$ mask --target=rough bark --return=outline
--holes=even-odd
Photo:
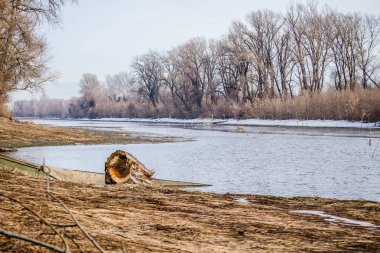
[[[110,155],[105,164],[105,184],[117,184],[121,183],[138,184],[151,184],[151,178],[155,171],[147,169],[139,160],[132,155],[124,151],[118,150]]]

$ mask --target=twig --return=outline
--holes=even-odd
[[[122,252],[125,253],[126,253],[126,250],[125,245],[123,240],[122,243]]]
[[[69,252],[69,247],[66,241],[59,231],[55,228],[47,221],[34,211],[23,204],[16,199],[12,197],[7,196],[3,194],[1,195],[6,198],[7,198],[12,201],[17,203],[23,207],[25,209],[33,214],[45,224],[49,227],[60,237],[64,244],[65,248],[65,252]]]
[[[45,162],[45,158],[43,161],[43,165],[41,166],[42,170],[46,175],[46,180],[47,186],[46,184],[47,190],[48,194],[50,191],[50,175],[51,169],[47,166],[46,166]],[[45,173],[45,169],[46,167],[47,171]]]
[[[74,221],[78,227],[83,233],[93,244],[100,252],[105,253],[105,251],[96,241],[92,236],[87,233],[77,220],[70,210],[59,198],[52,194],[53,193],[48,192],[49,195],[59,202],[70,215],[71,217]]]
[[[380,138],[373,152],[372,157],[373,159],[374,157],[376,150],[378,147],[380,143]]]
[[[61,227],[75,227],[78,225],[74,224],[61,224],[51,223],[52,226]]]
[[[4,236],[18,239],[32,243],[39,246],[47,248],[56,252],[65,253],[66,253],[69,252],[64,249],[59,248],[53,245],[40,241],[36,240],[21,234],[14,233],[4,230],[0,229],[0,235],[4,235]]]
[[[68,234],[65,232],[64,233],[66,236],[68,238],[74,243],[81,253],[84,253],[84,251],[80,245],[75,241],[73,237],[72,237]]]

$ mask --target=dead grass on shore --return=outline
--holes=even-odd
[[[380,121],[380,89],[370,90],[359,90],[353,91],[330,91],[323,93],[312,93],[285,100],[277,99],[259,101],[254,104],[252,108],[248,109],[246,117],[253,117],[265,119],[294,119],[311,120],[315,119],[330,120],[374,121]]]
[[[83,232],[58,200],[63,202],[86,233],[95,240],[101,248],[108,252],[123,252],[123,244],[127,252],[254,252],[297,252],[312,251],[327,252],[360,251],[377,252],[380,248],[380,232],[363,228],[327,223],[323,219],[306,215],[289,214],[289,210],[308,208],[326,211],[335,210],[340,216],[361,217],[373,222],[379,221],[379,203],[364,201],[342,201],[313,198],[295,198],[291,199],[250,195],[227,195],[184,191],[157,187],[144,187],[128,185],[119,185],[103,187],[56,181],[50,181],[48,188],[46,180],[28,177],[22,173],[2,168],[0,172],[0,229],[20,234],[53,245],[62,249],[66,247],[73,252],[101,252]],[[0,250],[6,252],[44,252],[48,250],[21,240],[0,235]],[[237,196],[248,198],[249,203],[240,203],[234,200]],[[348,216],[350,212],[356,213],[352,216]]]
[[[176,137],[157,137],[145,135],[141,133],[137,133],[122,131],[102,131],[82,129],[72,128],[64,128],[47,126],[32,124],[34,123],[12,121],[6,118],[0,118],[0,147],[9,148],[36,146],[74,145],[77,144],[99,144],[116,143],[120,144],[129,143],[140,143],[147,142],[151,143],[173,141]]]

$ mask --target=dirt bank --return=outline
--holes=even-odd
[[[96,240],[100,247],[110,252],[122,252],[123,244],[127,252],[254,252],[267,251],[280,252],[322,251],[326,252],[361,251],[375,252],[380,249],[380,231],[328,222],[318,217],[307,215],[288,213],[292,210],[303,209],[323,210],[328,213],[350,218],[363,220],[380,225],[380,204],[366,201],[338,201],[329,199],[309,198],[282,198],[248,195],[228,195],[183,191],[174,189],[155,187],[146,188],[127,185],[120,185],[103,187],[58,181],[49,181],[49,188],[45,179],[32,178],[20,172],[2,168],[0,172],[0,229],[16,233],[63,248],[65,242],[72,252],[97,252],[96,248],[77,226],[61,204],[53,196],[58,197],[69,209],[85,231]],[[1,251],[28,252],[38,252],[44,249],[26,242],[0,235],[0,247]],[[244,197],[244,203],[235,200]]]
[[[72,128],[62,128],[38,125],[27,122],[12,121],[6,118],[0,118],[0,148],[11,148],[35,146],[45,146],[64,145],[85,144],[114,143],[122,144],[127,143],[158,142],[173,141],[175,137],[154,137],[145,135],[141,133],[127,132],[89,130]]]

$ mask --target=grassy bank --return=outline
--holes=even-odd
[[[25,165],[21,165],[14,162],[5,160],[0,157],[0,166],[10,168],[16,168],[18,169],[26,172],[35,174],[36,172],[36,170],[30,167]]]
[[[122,185],[102,187],[91,185],[76,184],[62,181],[50,181],[48,189],[46,180],[26,176],[22,173],[0,168],[0,198],[2,204],[0,208],[0,229],[21,234],[63,248],[65,243],[72,252],[96,251],[94,244],[86,237],[60,203],[50,195],[53,195],[64,203],[85,231],[93,237],[101,247],[109,252],[122,252],[123,243],[126,251],[139,252],[232,252],[272,251],[281,252],[308,251],[339,252],[344,251],[368,251],[375,252],[380,249],[379,231],[327,222],[321,218],[308,215],[292,214],[290,210],[308,209],[319,210],[349,218],[364,220],[376,224],[380,223],[380,204],[367,201],[340,201],[316,198],[281,198],[268,196],[217,194],[185,191],[155,187],[143,187],[128,185]],[[40,251],[41,247],[16,239],[12,239],[0,235],[0,247],[5,251],[30,252]],[[235,198],[245,198],[247,203],[236,202]]]
[[[96,144],[115,143],[119,144],[134,143],[140,143],[147,142],[151,143],[172,141],[177,138],[172,137],[154,137],[145,135],[142,133],[137,133],[124,131],[120,132],[114,131],[104,131],[80,129],[68,128],[64,128],[36,125],[32,123],[12,121],[6,118],[0,118],[0,147],[9,148],[13,148],[35,146],[48,146],[65,145],[88,144]]]

